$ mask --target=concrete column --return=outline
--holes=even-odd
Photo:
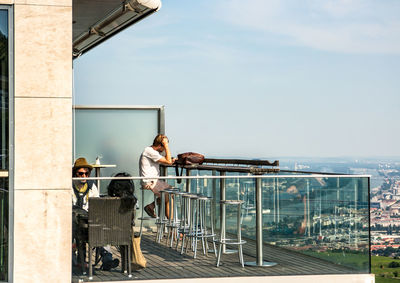
[[[13,282],[71,282],[71,191],[72,137],[72,0],[15,0],[13,1],[0,1],[3,4],[14,4],[14,94],[15,110],[14,193],[14,220],[13,254]]]

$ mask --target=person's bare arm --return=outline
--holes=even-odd
[[[169,147],[168,140],[167,138],[164,138],[162,142],[163,146],[165,150],[165,157],[162,157],[158,162],[162,164],[171,165],[174,163],[175,159],[172,158],[171,155]]]

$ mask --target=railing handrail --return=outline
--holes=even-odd
[[[162,180],[169,179],[266,179],[279,178],[277,179],[284,178],[323,178],[321,177],[331,178],[335,177],[340,178],[371,178],[371,175],[344,175],[340,174],[336,175],[325,174],[327,175],[315,174],[311,174],[309,175],[255,175],[247,176],[249,175],[243,176],[244,175],[222,176],[201,175],[195,176],[171,176],[149,177],[141,177],[137,176],[133,177],[84,177],[86,178],[78,177],[73,177],[72,180],[83,180],[81,179],[90,180],[142,180],[147,179],[145,180],[151,179],[158,180],[158,179]]]
[[[280,172],[287,173],[297,173],[306,174],[323,175],[348,175],[353,176],[352,174],[342,173],[324,172],[307,171],[295,170],[280,170]]]

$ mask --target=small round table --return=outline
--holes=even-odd
[[[102,168],[113,168],[117,166],[114,164],[109,165],[103,164],[91,164],[92,167],[95,168],[95,177],[101,177],[100,170]],[[100,193],[100,180],[97,180],[97,187]]]

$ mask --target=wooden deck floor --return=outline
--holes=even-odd
[[[110,271],[103,271],[99,269],[99,265],[94,269],[95,273],[93,277],[93,282],[104,281],[112,281],[162,279],[197,278],[220,277],[266,276],[332,274],[354,274],[358,273],[357,271],[322,260],[284,249],[268,245],[263,246],[264,261],[272,261],[278,263],[275,267],[241,267],[237,253],[233,254],[223,254],[221,261],[221,266],[217,268],[215,265],[216,261],[214,254],[210,252],[207,257],[203,255],[200,244],[196,259],[193,259],[193,253],[191,252],[186,255],[182,255],[173,248],[167,247],[164,240],[160,245],[154,241],[155,234],[150,232],[143,234],[141,247],[144,255],[147,260],[147,268],[132,272],[132,278],[128,278],[126,274],[121,273],[120,267]],[[244,245],[244,261],[255,261],[255,242],[251,241]],[[88,281],[88,277],[79,275],[73,267],[72,282]],[[114,257],[119,257],[119,253],[115,251]]]

